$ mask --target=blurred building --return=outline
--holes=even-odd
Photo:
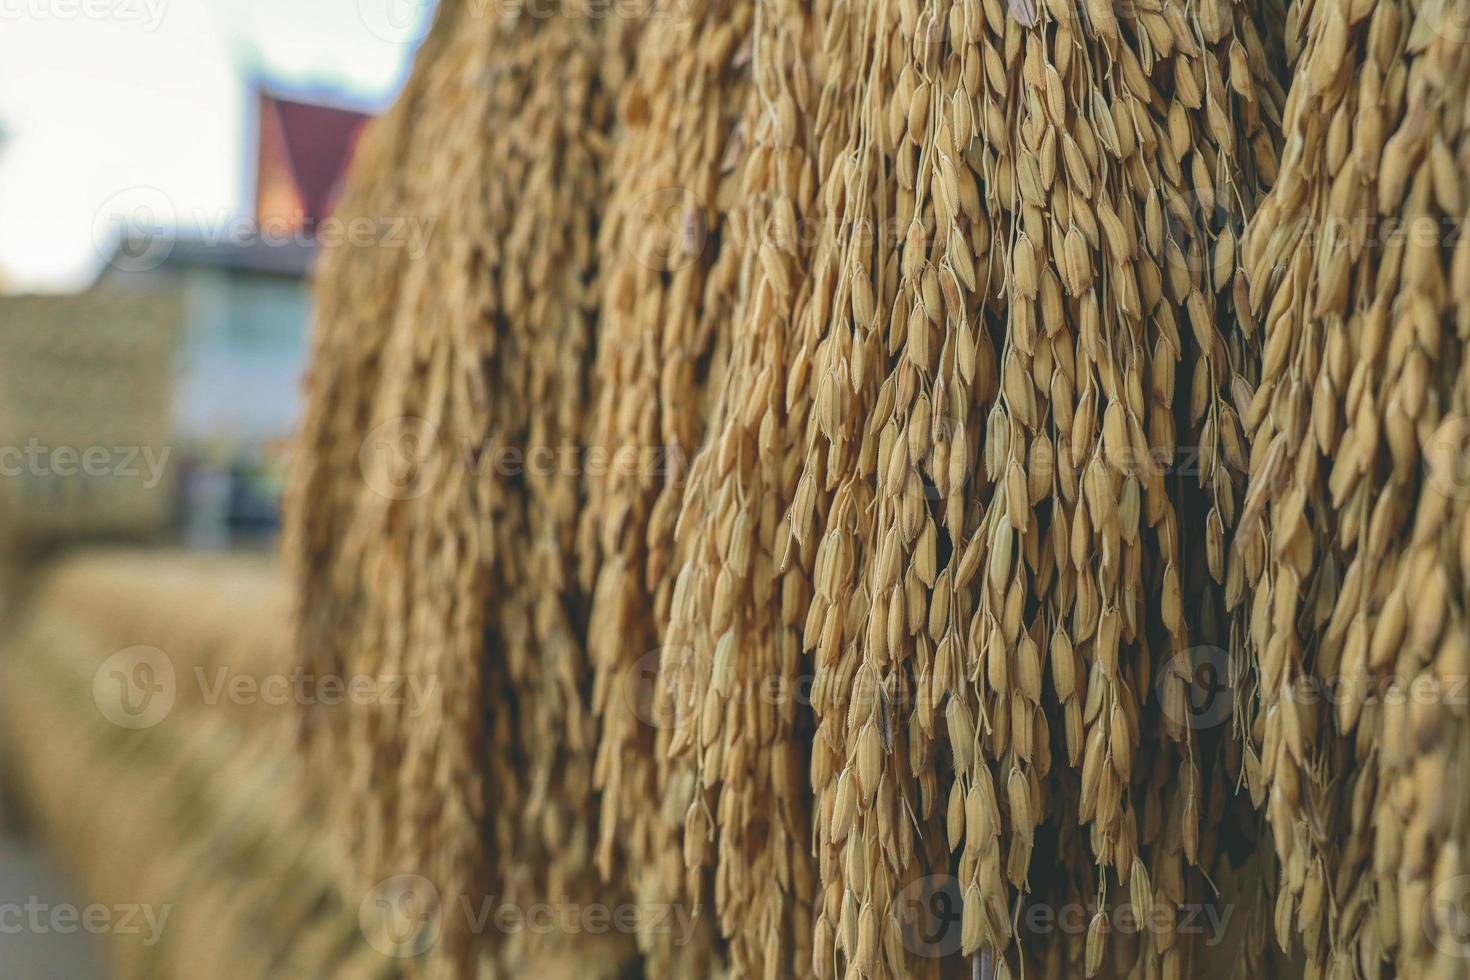
[[[93,287],[80,295],[0,298],[0,501],[18,534],[43,540],[74,533],[147,537],[174,531],[196,546],[217,547],[270,537],[276,530],[288,440],[300,411],[299,378],[304,371],[310,314],[309,282],[322,222],[329,218],[366,115],[344,107],[284,97],[259,88],[246,124],[254,128],[255,210],[204,229],[186,223],[123,236]],[[6,459],[29,446],[33,458],[45,447],[64,447],[62,459],[97,446],[121,455],[148,445],[164,472],[130,483],[21,458],[19,475]],[[103,453],[94,449],[92,470],[101,473]]]

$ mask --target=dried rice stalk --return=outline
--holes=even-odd
[[[671,731],[657,722],[650,679],[673,649],[665,645],[671,598],[674,522],[684,489],[688,458],[704,438],[706,417],[723,375],[742,253],[731,221],[747,156],[745,132],[753,125],[749,71],[754,4],[743,0],[652,4],[621,102],[618,129],[608,167],[611,192],[598,244],[601,288],[596,361],[589,384],[597,399],[583,450],[587,499],[577,538],[583,586],[593,595],[586,649],[595,674],[593,703],[602,723],[597,755],[596,785],[602,790],[597,865],[611,879],[617,860],[625,860],[635,896],[644,903],[708,906],[709,890],[694,876],[686,876],[681,844],[695,779],[692,767],[669,759]],[[655,935],[642,936],[650,970],[660,975],[710,972],[715,951],[709,917],[690,948],[675,949]],[[731,951],[738,969],[752,962],[737,935]]]
[[[742,202],[731,217],[724,254],[735,255],[739,274],[737,304],[720,327],[732,347],[706,439],[674,510],[676,550],[683,563],[671,569],[669,624],[656,692],[672,723],[667,803],[679,813],[684,861],[694,873],[712,865],[715,907],[730,944],[731,966],[738,976],[789,976],[810,969],[817,872],[809,851],[811,800],[802,783],[811,719],[792,696],[805,672],[798,628],[799,609],[810,594],[801,568],[777,569],[789,531],[780,508],[793,490],[800,459],[793,436],[802,422],[783,411],[787,367],[801,310],[813,301],[801,224],[815,211],[816,172],[810,122],[819,100],[810,50],[817,41],[805,12],[759,5],[755,12],[750,97],[738,134],[750,147],[733,188]]]
[[[1197,863],[1202,777],[1187,728],[1167,733],[1158,774],[1138,732],[1157,669],[1189,648],[1180,606],[1180,513],[1201,499],[1164,481],[1175,457],[1173,360],[1185,356],[1194,371],[1189,426],[1202,445],[1213,571],[1223,578],[1221,528],[1233,522],[1235,485],[1225,455],[1243,467],[1243,442],[1227,396],[1252,368],[1247,340],[1219,335],[1216,297],[1235,288],[1231,232],[1216,222],[1214,188],[1252,195],[1275,166],[1268,125],[1280,96],[1255,26],[1244,11],[1223,4],[1194,12],[1146,12],[1123,28],[1061,6],[1024,17],[993,4],[940,11],[900,5],[856,9],[836,4],[823,31],[830,76],[855,80],[811,141],[827,140],[805,331],[746,372],[757,407],[768,385],[785,380],[787,408],[806,458],[795,488],[776,477],[754,487],[786,494],[796,546],[775,551],[804,573],[787,590],[815,658],[813,784],[822,888],[813,970],[904,975],[923,966],[905,952],[899,895],[949,865],[941,840],[957,851],[965,953],[1002,968],[1036,840],[1059,793],[1090,827],[1090,857],[1105,868],[1099,889],[1134,887],[1134,902],[1184,903],[1187,867]],[[760,594],[694,569],[692,620],[706,626],[713,670],[694,692],[721,691],[726,591],[736,599],[734,623],[743,631]],[[1117,958],[1178,972],[1188,955],[1167,928]],[[740,518],[700,506],[692,534],[732,540]],[[723,481],[707,490],[759,508],[766,497],[739,489],[744,473],[722,464]],[[1089,973],[1100,970],[1105,940],[1097,929],[1075,953]],[[1138,810],[1160,776],[1175,783],[1141,827]],[[783,262],[769,262],[778,297],[804,287]],[[1052,725],[1064,734],[1067,764],[1053,776]],[[711,440],[706,452],[739,462],[739,443]],[[1203,86],[1227,64],[1235,71],[1234,88]],[[1059,713],[1041,703],[1048,673]],[[1174,320],[1177,307],[1190,311],[1188,334]]]
[[[1253,450],[1238,560],[1252,589],[1242,598],[1254,684],[1246,765],[1251,792],[1270,823],[1281,867],[1274,930],[1284,948],[1300,937],[1311,965],[1331,976],[1457,976],[1463,974],[1464,939],[1447,912],[1465,892],[1467,713],[1455,690],[1467,676],[1465,575],[1470,532],[1460,460],[1470,388],[1463,348],[1470,297],[1470,245],[1464,234],[1470,138],[1466,127],[1470,53],[1447,5],[1436,3],[1325,3],[1296,8],[1296,69],[1286,109],[1283,176],[1253,221],[1242,255],[1251,277],[1251,306],[1265,327],[1262,381],[1244,414]]]
[[[690,948],[639,935],[648,972],[879,977],[968,972],[1167,976],[1283,970],[1258,916],[1213,945],[1183,926],[1187,906],[1276,900],[1278,936],[1300,931],[1315,965],[1378,975],[1386,963],[1433,966],[1434,935],[1405,930],[1432,890],[1458,878],[1465,805],[1425,799],[1463,760],[1463,713],[1354,707],[1333,728],[1283,693],[1358,657],[1357,677],[1449,678],[1464,658],[1452,545],[1458,498],[1436,503],[1413,467],[1451,433],[1460,362],[1433,330],[1458,258],[1432,249],[1294,246],[1333,215],[1459,215],[1460,47],[1422,27],[1443,5],[1295,5],[1289,25],[1298,71],[1287,100],[1280,8],[1227,1],[1108,3],[704,0],[653,6],[646,19],[459,24],[451,5],[410,90],[420,115],[386,124],[356,207],[398,202],[440,217],[432,261],[417,265],[341,256],[325,312],[294,547],[309,583],[302,618],[333,661],[453,676],[447,715],[424,722],[383,713],[326,724],[354,761],[345,801],[373,810],[374,872],[408,861],[466,894],[588,888],[711,909]],[[566,445],[588,463],[632,449],[640,464],[503,476],[445,457],[425,493],[384,501],[359,485],[346,446],[399,415],[428,420],[430,438],[525,450]],[[905,915],[936,890],[951,889],[963,912],[948,956],[917,943]],[[1225,726],[1191,716],[1195,671],[1224,670],[1238,714]],[[451,142],[419,153],[433,180],[383,178],[393,146],[427,133]],[[1082,932],[1027,930],[1029,909],[1087,905]],[[1262,806],[1283,867],[1258,849]],[[1111,929],[1121,908],[1148,917],[1141,931]],[[1399,143],[1357,146],[1401,117]],[[468,936],[446,967],[468,968]]]
[[[302,644],[314,664],[346,673],[387,672],[444,681],[443,711],[416,717],[392,706],[317,714],[324,778],[338,786],[343,820],[362,827],[360,887],[405,872],[428,877],[449,909],[490,896],[523,904],[571,890],[591,872],[591,748],[595,735],[584,696],[581,606],[571,552],[581,500],[578,477],[522,461],[517,473],[504,472],[504,448],[579,446],[593,307],[594,234],[603,200],[611,92],[620,87],[626,62],[622,33],[637,24],[564,6],[550,15],[445,3],[409,91],[371,136],[349,211],[384,216],[385,206],[433,224],[426,256],[382,258],[382,249],[348,250],[325,276],[317,361],[361,371],[355,377],[314,376],[315,406],[303,426],[304,462],[290,532],[305,583]],[[449,916],[433,969],[465,975],[478,955],[464,916]]]

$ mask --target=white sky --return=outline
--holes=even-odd
[[[96,239],[105,235],[111,213],[160,200],[172,209],[181,229],[245,212],[251,203],[254,152],[246,147],[248,82],[254,75],[291,94],[328,96],[374,108],[386,107],[400,87],[428,19],[430,0],[0,0],[0,127],[8,137],[0,148],[0,286],[21,292],[85,288],[102,264]]]

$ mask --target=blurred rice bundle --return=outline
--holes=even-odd
[[[1465,226],[1470,180],[1470,55],[1463,13],[1448,3],[1352,3],[1301,5],[1289,37],[1296,65],[1284,120],[1285,146],[1281,178],[1254,218],[1243,251],[1252,307],[1264,330],[1261,384],[1242,412],[1251,445],[1250,482],[1240,534],[1249,594],[1243,597],[1247,777],[1252,799],[1265,813],[1281,864],[1273,926],[1283,948],[1300,942],[1313,965],[1329,976],[1463,976],[1469,949],[1464,924],[1470,735],[1464,685],[1470,665],[1466,585],[1470,572],[1470,492],[1464,468],[1470,414],[1470,242]]]
[[[182,313],[181,298],[173,293],[135,297],[113,291],[96,291],[82,295],[0,297],[0,527],[11,545],[30,546],[79,535],[147,537],[163,529],[171,515],[172,486],[153,484],[158,476],[147,463],[166,464],[172,432],[170,395]]]
[[[312,383],[315,397],[303,425],[296,554],[302,565],[303,645],[312,666],[325,674],[396,673],[444,680],[443,710],[414,716],[392,704],[356,712],[315,712],[307,731],[322,777],[337,786],[338,822],[353,833],[361,888],[402,872],[427,877],[449,909],[491,896],[522,906],[593,881],[593,717],[587,700],[586,605],[572,551],[585,490],[578,475],[531,459],[505,459],[504,448],[581,446],[595,311],[596,232],[604,203],[613,103],[632,53],[623,33],[637,23],[568,4],[551,11],[447,2],[397,107],[368,134],[358,152],[358,180],[342,210],[383,220],[410,215],[433,226],[423,262],[364,249],[331,255],[324,272]],[[468,972],[477,957],[464,916],[451,915],[434,957],[440,968]]]
[[[777,3],[703,0],[489,20],[446,4],[401,104],[366,137],[347,211],[435,219],[434,257],[417,263],[382,248],[341,250],[327,270],[289,544],[302,585],[299,648],[322,671],[398,671],[445,681],[443,711],[416,718],[388,708],[311,713],[307,731],[336,814],[364,857],[351,872],[362,887],[397,873],[427,874],[445,894],[676,904],[701,913],[691,938],[638,932],[643,968],[655,976],[1066,976],[1389,975],[1437,965],[1453,923],[1417,928],[1434,890],[1462,879],[1464,711],[1349,707],[1331,726],[1283,695],[1298,677],[1464,677],[1458,495],[1425,493],[1420,460],[1455,462],[1459,355],[1438,332],[1458,290],[1460,248],[1413,250],[1341,245],[1333,216],[1458,217],[1464,159],[1450,109],[1461,92],[1464,39],[1427,27],[1444,5],[1161,2]],[[478,955],[513,963],[523,941],[465,934],[441,946],[429,970],[465,976]],[[1223,672],[1225,710],[1200,710],[1200,670]],[[1080,928],[1036,928],[1034,912],[1085,909]],[[1239,910],[1232,928],[1200,929],[1200,910]]]
[[[339,892],[328,862],[335,846],[320,822],[293,749],[295,705],[216,695],[232,685],[292,672],[288,592],[264,562],[118,552],[72,558],[42,574],[0,649],[5,671],[0,721],[7,770],[28,818],[91,903],[149,907],[157,930],[139,921],[109,933],[107,951],[115,976],[145,978],[220,976],[398,977],[400,962],[373,949],[359,925],[358,901]]]

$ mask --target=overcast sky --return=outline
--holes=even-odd
[[[324,95],[374,108],[384,107],[398,91],[429,18],[428,0],[0,0],[0,128],[7,136],[0,148],[0,282],[17,291],[84,288],[101,264],[97,239],[105,239],[111,214],[163,200],[184,227],[196,221],[224,221],[249,209],[253,165],[245,144],[248,80],[258,76],[291,93]]]

